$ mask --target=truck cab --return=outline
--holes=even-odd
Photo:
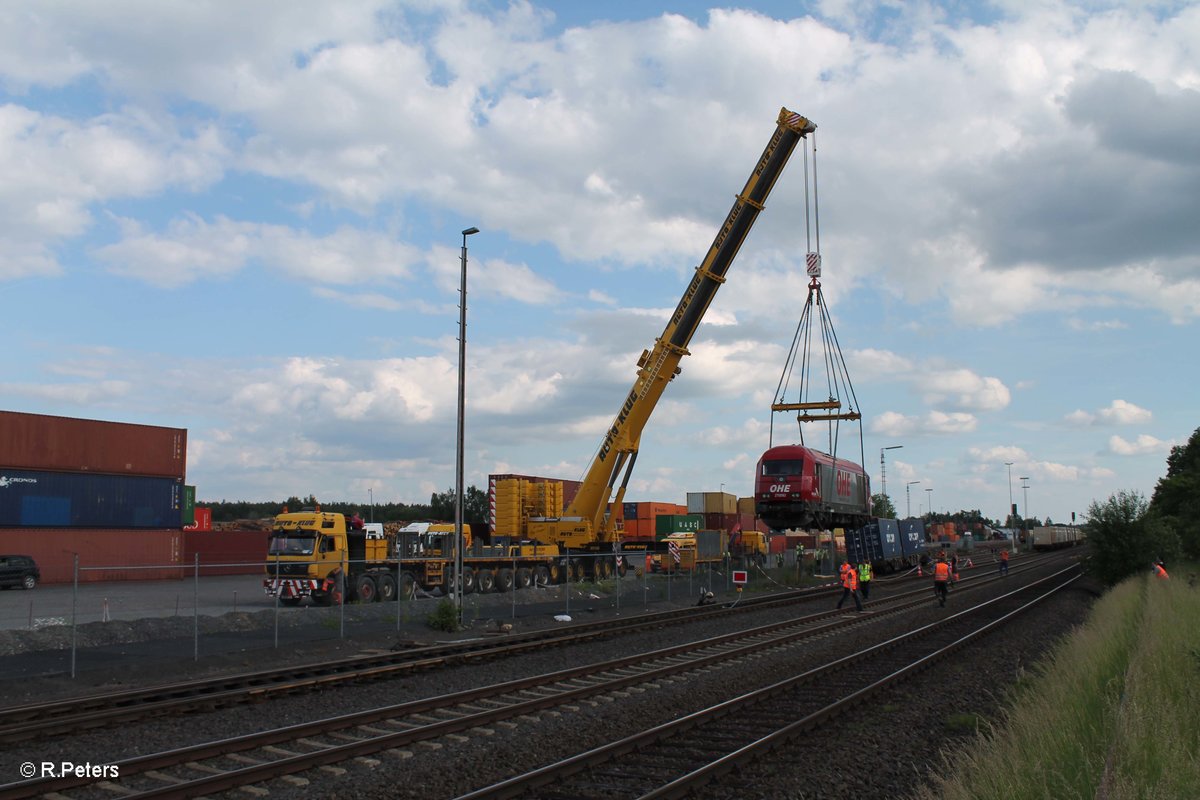
[[[275,519],[268,543],[265,589],[270,596],[278,595],[284,604],[296,604],[303,596],[311,596],[315,601],[323,603],[330,599],[330,582],[340,574],[349,576],[364,563],[385,562],[389,555],[389,544],[384,534],[382,523],[366,523],[359,529],[350,529],[344,514],[306,510],[299,512],[279,514]]]

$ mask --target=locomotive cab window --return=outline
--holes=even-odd
[[[776,476],[799,475],[803,473],[803,459],[790,459],[788,460],[767,461],[763,463],[762,472],[763,476]]]

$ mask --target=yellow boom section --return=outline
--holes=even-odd
[[[639,359],[636,380],[604,437],[575,497],[562,519],[529,522],[530,537],[541,541],[561,543],[568,547],[583,547],[593,543],[611,541],[615,536],[604,518],[609,501],[622,502],[644,428],[667,384],[680,372],[679,363],[688,352],[687,347],[766,200],[799,140],[817,128],[809,119],[782,108],[779,114],[775,131],[688,286],[664,330],[651,350],[645,351]]]

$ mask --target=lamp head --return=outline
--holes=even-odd
[[[462,231],[462,235],[464,236],[472,235],[480,232],[477,227],[471,227]]]

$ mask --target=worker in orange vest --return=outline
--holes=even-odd
[[[847,598],[853,596],[857,611],[862,613],[863,609],[862,602],[858,588],[858,577],[857,570],[847,563],[845,563],[841,572],[841,581],[843,588],[843,594],[836,607],[840,609]]]
[[[1008,576],[1009,556],[1009,552],[1006,550],[1002,550],[1000,554],[1000,565],[999,570],[1001,576]]]
[[[934,584],[935,594],[938,598],[941,607],[944,607],[948,592],[948,584],[951,578],[951,573],[950,566],[943,557],[939,559],[934,568]]]
[[[1155,563],[1153,567],[1154,575],[1159,578],[1166,580],[1169,580],[1169,576],[1165,568],[1164,563],[1161,559]]]

